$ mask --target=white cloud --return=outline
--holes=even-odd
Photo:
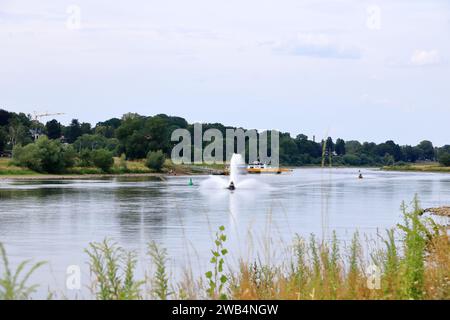
[[[416,50],[413,54],[410,59],[410,64],[416,66],[420,66],[435,65],[440,63],[441,62],[441,58],[439,52],[436,50],[432,50],[428,51],[424,50]]]
[[[274,52],[281,52],[293,55],[314,57],[321,58],[348,59],[357,59],[361,58],[361,53],[359,49],[353,46],[343,44],[325,34],[301,33],[294,39],[277,43],[273,47]]]

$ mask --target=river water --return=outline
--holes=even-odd
[[[66,297],[89,297],[87,289],[66,290],[65,286],[67,266],[76,265],[81,267],[83,283],[88,283],[89,274],[85,250],[91,241],[102,241],[106,236],[128,249],[136,251],[140,257],[139,273],[143,274],[149,264],[145,256],[148,241],[156,241],[168,250],[170,269],[175,278],[179,275],[183,266],[200,274],[208,268],[213,235],[219,226],[225,226],[228,237],[226,246],[231,253],[228,259],[230,264],[242,257],[250,260],[258,258],[270,262],[281,259],[294,234],[306,237],[313,233],[319,238],[329,238],[334,229],[341,241],[348,241],[356,229],[364,237],[378,239],[377,234],[401,221],[400,205],[403,201],[410,202],[415,194],[419,195],[422,207],[450,205],[450,175],[433,173],[406,173],[361,169],[365,179],[357,179],[359,169],[307,169],[295,169],[291,174],[241,177],[234,192],[224,189],[225,177],[192,176],[193,186],[189,185],[189,177],[168,177],[165,182],[148,178],[119,178],[98,180],[46,181],[0,181],[0,240],[6,247],[12,267],[25,259],[44,260],[49,262],[35,274],[32,280],[41,285],[36,297],[45,297],[49,288]]]

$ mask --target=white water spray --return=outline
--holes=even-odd
[[[245,168],[245,164],[241,155],[239,154],[234,154],[230,160],[229,173],[229,178],[227,178],[216,176],[210,176],[207,180],[202,181],[201,186],[201,191],[209,196],[217,194],[210,194],[211,190],[225,190],[229,188],[232,181],[237,191],[240,190],[242,191],[247,190],[258,190],[269,189],[269,186],[263,182],[243,176],[246,171]]]
[[[238,183],[238,177],[240,174],[243,168],[244,164],[244,162],[241,155],[239,154],[233,154],[230,161],[229,176],[230,177],[229,181],[229,185],[233,184],[235,187]]]

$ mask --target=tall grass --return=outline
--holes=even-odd
[[[134,275],[137,263],[136,254],[133,252],[127,252],[112,241],[106,239],[100,243],[91,243],[86,251],[90,259],[90,268],[94,278],[92,285],[93,292],[97,299],[102,300],[133,300],[142,298],[141,289],[144,282],[135,280]]]
[[[167,271],[167,253],[166,249],[159,247],[155,242],[151,242],[149,245],[148,255],[152,258],[152,261],[156,268],[156,271],[151,279],[152,285],[152,294],[157,298],[162,300],[166,300],[174,293],[169,290],[169,279]]]
[[[0,243],[0,257],[2,264],[0,279],[0,300],[19,300],[28,299],[31,295],[37,289],[38,285],[28,285],[27,283],[32,274],[46,262],[39,262],[33,265],[26,272],[26,268],[30,262],[30,260],[25,260],[19,264],[15,271],[11,270],[5,249],[2,243]]]
[[[150,299],[196,299],[200,298],[217,299],[282,299],[301,300],[324,299],[338,300],[345,299],[450,299],[450,241],[447,226],[438,225],[430,219],[422,217],[418,199],[414,198],[411,209],[402,204],[403,222],[393,229],[387,230],[381,241],[382,247],[365,252],[358,233],[354,234],[349,244],[345,245],[338,240],[335,232],[329,241],[319,241],[313,234],[306,240],[297,234],[288,249],[290,253],[286,260],[276,264],[263,263],[259,260],[251,261],[239,260],[237,268],[225,268],[228,254],[225,244],[227,239],[225,228],[221,226],[216,233],[212,246],[210,264],[212,270],[205,272],[205,276],[196,280],[192,276],[192,272],[186,272],[185,277],[178,281],[172,280],[168,271],[167,251],[154,243],[149,244],[148,253],[155,270],[146,280],[135,280],[137,259],[135,253],[126,251],[110,240],[105,240],[100,243],[91,243],[87,252],[93,280],[91,286],[96,299],[146,299],[146,288],[150,287]],[[0,245],[0,251],[5,270],[0,282],[0,299],[27,299],[35,287],[27,287],[26,283],[30,275],[40,264],[33,266],[20,282],[17,277],[26,265],[20,265],[14,275],[9,269],[4,249]]]

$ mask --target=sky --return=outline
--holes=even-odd
[[[382,142],[391,139],[401,144],[415,144],[427,138],[437,145],[450,144],[450,0],[239,0],[126,0],[111,1],[101,0],[27,0],[0,0],[0,107],[14,112],[62,112],[56,119],[66,124],[73,118],[93,123],[132,112],[148,115],[163,113],[185,117],[190,122],[217,122],[252,129],[275,129],[295,135],[301,133],[321,139],[328,135],[349,140]]]

